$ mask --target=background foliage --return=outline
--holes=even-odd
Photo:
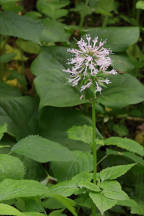
[[[33,0],[25,1],[13,0],[0,0],[0,140],[0,215],[42,216],[89,215],[92,201],[94,202],[102,214],[106,211],[105,216],[144,215],[144,124],[144,88],[143,84],[144,76],[144,46],[143,39],[144,29],[143,25],[144,19],[143,13],[144,7],[144,0],[127,0],[123,1],[113,0]],[[87,100],[80,101],[79,91],[68,84],[66,74],[62,71],[66,66],[66,61],[69,56],[66,52],[67,48],[75,46],[76,41],[86,34],[90,34],[92,38],[98,35],[100,39],[107,40],[106,47],[111,49],[115,55],[111,55],[113,67],[120,73],[113,78],[112,84],[97,97],[96,111],[97,119],[97,132],[99,175],[100,186],[90,183],[92,178],[91,173],[92,169],[91,140],[92,133],[91,122],[91,106]],[[121,189],[120,182],[124,191]],[[119,178],[119,182],[115,179]],[[99,187],[103,192],[101,193]]]

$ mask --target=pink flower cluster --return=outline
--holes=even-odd
[[[108,75],[114,75],[118,73],[114,70],[115,69],[110,70],[111,63],[111,59],[109,55],[112,53],[111,50],[104,48],[103,46],[105,42],[100,41],[99,43],[98,41],[98,37],[97,37],[92,40],[90,36],[86,34],[86,42],[85,40],[81,38],[81,40],[77,42],[78,48],[79,49],[68,49],[67,51],[71,53],[74,57],[68,60],[68,63],[71,67],[63,71],[69,73],[70,77],[67,81],[73,85],[71,86],[75,86],[79,85],[80,87],[80,91],[82,94],[82,98],[83,96],[83,91],[89,88],[96,94],[97,92],[101,92],[103,86],[104,88],[105,84],[107,84],[111,83],[109,79],[108,80]]]

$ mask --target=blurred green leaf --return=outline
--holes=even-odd
[[[66,25],[57,21],[53,20],[45,19],[43,21],[43,30],[41,34],[40,39],[45,44],[47,42],[66,42],[67,40],[67,43],[70,36],[70,33],[66,32]]]
[[[24,52],[29,53],[39,54],[40,50],[40,46],[37,44],[30,41],[26,41],[21,39],[17,39],[16,43]]]
[[[11,12],[0,12],[0,33],[1,35],[12,36],[21,38],[25,40],[30,40],[34,42],[39,43],[40,41],[40,35],[42,31],[42,25],[40,22],[40,21],[33,20],[32,18],[25,16],[20,16],[15,13]]]
[[[121,108],[127,106],[131,104],[136,104],[141,102],[144,101],[144,97],[143,90],[144,92],[144,87],[136,78],[129,74],[125,74],[123,75],[116,75],[116,76],[111,78],[111,82],[113,82],[106,88],[104,88],[101,94],[98,98],[97,101],[102,104],[109,107]]]
[[[69,0],[54,0],[50,1],[44,0],[38,0],[36,5],[38,10],[42,13],[54,20],[55,20],[67,15],[68,11],[65,9],[61,9],[64,7],[68,5],[69,4]]]
[[[144,10],[144,1],[137,1],[136,3],[136,7],[137,9],[141,9]]]
[[[121,52],[126,51],[127,48],[138,41],[139,36],[140,32],[139,31],[139,27],[106,27],[104,28],[98,27],[96,28],[88,28],[86,32],[92,36],[92,38],[98,36],[99,36],[99,39],[106,40],[106,44],[105,47],[109,48],[114,52]]]

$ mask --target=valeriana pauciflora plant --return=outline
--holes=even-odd
[[[97,163],[96,140],[96,125],[95,106],[96,98],[98,93],[101,93],[102,89],[112,82],[109,79],[110,75],[116,75],[117,73],[111,66],[111,61],[110,54],[113,52],[109,49],[104,48],[103,46],[105,42],[100,41],[99,43],[98,38],[99,37],[95,37],[92,41],[90,35],[86,35],[86,39],[85,41],[82,37],[81,40],[77,42],[77,46],[76,50],[75,48],[66,50],[72,54],[72,58],[68,60],[69,68],[63,71],[68,72],[69,76],[68,82],[74,87],[78,86],[80,88],[81,98],[85,97],[89,97],[88,99],[91,101],[92,105],[92,122],[93,134],[92,138],[93,156],[93,168],[94,172],[93,177],[93,183],[96,184],[97,180]],[[95,211],[93,211],[93,215],[95,215]],[[90,94],[87,94],[88,91],[90,91]]]
[[[89,97],[88,99],[91,101],[92,105],[92,116],[93,138],[92,142],[93,146],[93,159],[94,163],[93,165],[94,171],[93,182],[96,183],[97,164],[96,143],[95,141],[96,137],[96,127],[95,106],[96,98],[98,93],[101,93],[102,89],[112,82],[109,79],[110,75],[116,75],[117,73],[111,66],[111,61],[110,54],[113,52],[109,49],[104,48],[103,46],[105,42],[100,41],[99,43],[98,41],[98,37],[97,37],[92,40],[90,36],[91,35],[86,35],[86,39],[85,41],[82,37],[77,43],[78,48],[76,50],[75,48],[66,50],[72,54],[72,58],[68,60],[69,68],[63,71],[68,72],[69,76],[68,82],[73,86],[73,87],[78,86],[80,87],[81,99],[84,97]],[[86,94],[89,90],[90,94]]]

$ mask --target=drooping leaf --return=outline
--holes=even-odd
[[[95,28],[91,28],[87,29],[87,33],[88,33],[93,37],[99,36],[99,38],[103,40],[107,40],[106,47],[111,49],[114,52],[121,52],[125,51],[128,47],[137,42],[139,37],[139,28],[137,27],[106,27],[104,28],[99,27]]]
[[[0,33],[1,35],[5,35],[17,37],[27,40],[30,40],[39,43],[40,41],[40,35],[43,28],[42,29],[42,24],[38,21],[34,20],[31,18],[27,16],[20,16],[15,13],[11,12],[1,12],[0,15]]]
[[[107,149],[107,155],[113,155],[125,157],[130,159],[136,163],[140,164],[140,165],[144,166],[144,161],[141,157],[134,154],[135,153],[128,152],[124,152],[116,151],[111,149]]]
[[[25,169],[24,171],[24,166],[20,159],[19,159],[16,157],[10,155],[4,154],[0,154],[0,181],[6,178],[17,179],[21,179],[24,177]]]
[[[74,207],[75,206],[75,202],[72,200],[66,197],[64,197],[60,195],[53,195],[54,198],[58,201],[66,208],[75,216],[77,216],[77,214]]]
[[[12,149],[12,152],[14,152],[18,154],[23,155],[38,162],[42,162],[42,163],[50,161],[69,161],[73,160],[74,156],[72,152],[65,147],[57,143],[42,137],[36,135],[34,136],[29,136],[20,140]]]
[[[118,205],[123,206],[129,207],[131,211],[131,215],[132,214],[144,215],[144,207],[143,202],[138,200],[138,201],[131,199],[126,199],[128,200],[124,200],[118,201]]]
[[[89,195],[92,200],[101,213],[103,215],[106,210],[110,209],[117,204],[117,201],[112,199],[107,198],[101,193],[96,193],[90,192]]]
[[[106,106],[111,107],[121,108],[131,104],[136,104],[141,102],[144,101],[144,94],[143,96],[144,87],[136,78],[129,74],[126,74],[122,75],[118,75],[111,78],[111,82],[113,82],[107,87],[109,88],[104,88],[101,95],[98,97],[97,102],[101,103]]]
[[[102,181],[108,180],[112,180],[117,178],[123,175],[127,172],[134,166],[135,166],[134,162],[133,164],[123,165],[119,165],[106,168],[101,171],[100,172],[100,177]]]
[[[118,137],[111,137],[107,139],[105,139],[104,144],[110,146],[108,145],[113,145],[118,147],[129,151],[140,155],[140,156],[144,156],[144,147],[135,141],[131,139]]]

